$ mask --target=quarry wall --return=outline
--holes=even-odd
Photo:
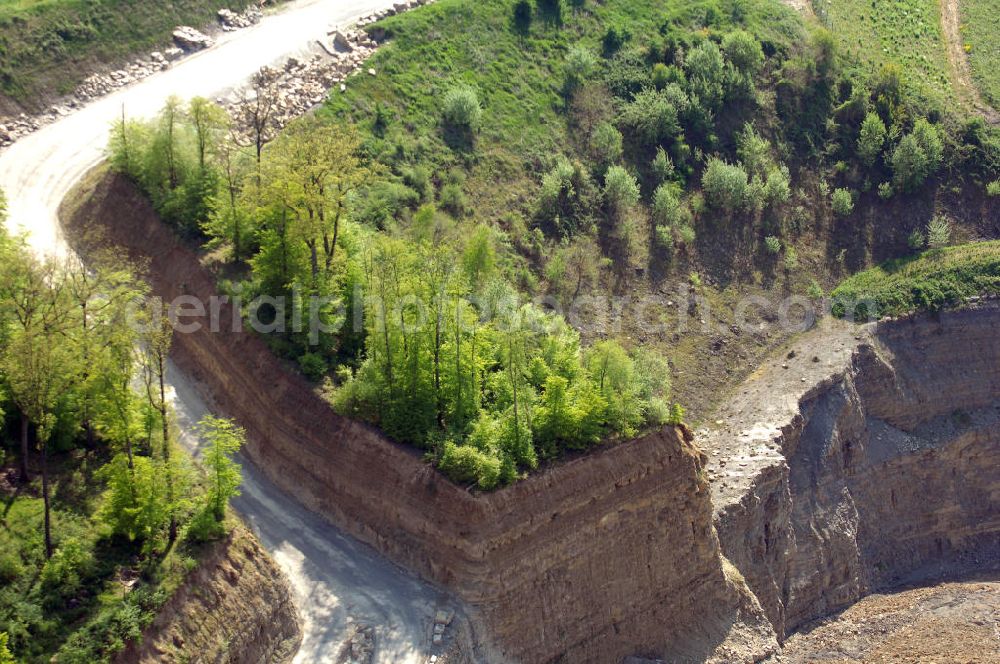
[[[710,445],[726,452],[712,461],[718,471],[724,458],[752,469],[734,491],[716,490],[716,523],[724,554],[741,570],[782,638],[801,624],[847,606],[874,590],[1000,566],[1000,313],[1000,302],[983,302],[968,308],[881,322],[848,339],[842,348],[793,353],[800,362],[826,363],[824,351],[835,356],[826,375],[812,377],[798,392],[779,394],[788,359],[759,373],[732,407],[733,430],[708,433]],[[740,420],[736,410],[763,413],[763,421]],[[769,411],[760,399],[787,402]],[[733,445],[742,436],[743,446]]]
[[[725,577],[713,526],[708,484],[702,471],[704,458],[680,431],[670,428],[560,464],[506,488],[488,493],[471,492],[449,481],[421,459],[417,451],[397,445],[364,424],[338,416],[305,380],[277,360],[256,333],[228,327],[213,333],[205,327],[198,332],[175,335],[172,356],[178,366],[204,390],[204,396],[219,412],[237,418],[248,434],[247,456],[275,483],[311,509],[409,569],[450,589],[465,602],[486,662],[612,662],[637,653],[666,655],[677,661],[704,661],[720,653],[725,661],[739,661],[724,642],[735,624],[747,627],[742,642],[759,640],[754,649],[774,647],[774,635],[755,602]],[[197,255],[157,218],[146,200],[123,178],[95,173],[64,211],[64,222],[84,252],[110,237],[138,260],[145,261],[153,292],[169,299],[184,294],[206,298],[216,292],[216,277],[200,266]]]

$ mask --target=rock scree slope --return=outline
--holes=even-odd
[[[773,632],[755,600],[726,578],[712,521],[709,488],[702,471],[705,459],[681,432],[671,427],[563,464],[504,489],[486,494],[469,492],[442,477],[413,450],[392,443],[370,427],[336,415],[303,379],[283,367],[257,334],[223,325],[219,332],[203,329],[175,337],[174,360],[183,372],[199,383],[217,410],[237,418],[248,431],[247,456],[279,486],[302,503],[402,565],[454,591],[466,604],[480,661],[564,661],[606,663],[634,654],[665,655],[673,661],[747,661],[776,647]],[[153,291],[169,299],[185,293],[207,299],[215,293],[215,277],[199,264],[197,255],[161,223],[145,199],[122,177],[104,176],[65,217],[72,232],[85,239],[101,232],[139,258],[147,259]],[[233,319],[228,306],[222,307],[222,322]]]

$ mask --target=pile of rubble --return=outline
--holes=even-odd
[[[250,7],[240,13],[236,13],[228,9],[220,9],[217,14],[220,25],[225,32],[246,28],[259,23],[263,16],[262,12],[255,7]]]
[[[375,647],[375,631],[373,627],[357,624],[354,632],[345,642],[336,661],[340,664],[372,664]]]
[[[334,28],[329,31],[325,39],[318,42],[326,55],[316,55],[304,61],[291,57],[280,70],[266,69],[265,73],[273,78],[274,109],[271,121],[277,127],[282,127],[292,120],[304,114],[324,101],[331,90],[337,88],[342,92],[347,90],[350,76],[364,72],[372,77],[378,74],[374,68],[363,69],[363,63],[378,49],[378,44],[365,30]],[[368,25],[382,18],[425,4],[429,4],[434,0],[414,0],[405,4],[397,3],[398,9],[388,9],[364,16],[356,23],[357,27]],[[243,115],[238,108],[246,98],[253,97],[245,91],[237,91],[231,98],[221,101],[238,121]],[[248,133],[247,128],[242,128],[243,133]]]

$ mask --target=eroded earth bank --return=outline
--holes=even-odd
[[[326,519],[454,595],[470,661],[611,662],[634,655],[671,661],[757,661],[780,650],[778,643],[800,624],[851,604],[871,590],[974,568],[995,567],[1000,544],[1000,410],[999,307],[984,303],[966,310],[861,328],[838,326],[808,332],[789,353],[755,373],[718,415],[719,424],[695,437],[685,430],[667,429],[563,463],[494,493],[473,493],[446,480],[410,449],[396,445],[371,428],[336,415],[310,385],[275,359],[257,335],[229,326],[176,335],[175,360],[220,412],[236,417],[249,433],[248,456],[273,482]],[[141,195],[126,180],[97,171],[63,209],[64,221],[83,246],[111,237],[135,256],[146,260],[154,292],[170,298],[183,294],[206,298],[215,293],[215,277],[200,265],[198,256],[161,223]],[[232,320],[232,311],[224,304],[220,320]]]

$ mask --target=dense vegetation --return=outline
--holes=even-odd
[[[213,20],[217,9],[241,5],[230,0],[172,0],[160,2],[144,2],[140,0],[0,0],[0,94],[33,105],[46,95],[68,93],[97,65],[118,60],[167,41],[173,28],[181,24],[201,25]]]
[[[974,78],[986,101],[995,108],[1000,107],[1000,41],[997,37],[1000,33],[1000,14],[995,3],[985,0],[961,0],[960,5],[962,24],[963,46],[968,55]]]
[[[835,301],[872,303],[876,312],[860,312],[886,316],[900,315],[919,310],[936,310],[948,305],[958,304],[968,297],[1000,295],[1000,241],[988,241],[957,246],[933,248],[914,256],[893,260],[856,274],[844,281],[832,294]],[[842,308],[835,306],[834,313],[842,313]]]
[[[891,63],[865,73],[819,27],[808,30],[791,10],[769,0],[579,4],[444,1],[379,23],[389,40],[371,63],[379,75],[357,77],[318,114],[297,122],[275,139],[266,103],[245,103],[236,113],[246,141],[233,140],[228,115],[205,100],[171,101],[155,122],[121,124],[113,137],[112,162],[141,185],[167,219],[229,261],[223,286],[245,298],[286,295],[288,303],[256,308],[269,323],[293,320],[311,295],[327,298],[317,312],[326,327],[317,335],[301,329],[268,336],[275,349],[323,384],[337,410],[375,423],[396,439],[420,445],[451,476],[489,487],[511,480],[543,459],[670,420],[668,356],[684,356],[684,338],[657,351],[629,341],[626,335],[648,336],[643,328],[593,336],[588,347],[558,314],[602,286],[633,293],[678,279],[711,299],[713,283],[777,287],[822,296],[819,281],[869,263],[870,242],[898,255],[929,242],[922,216],[889,220],[883,230],[870,228],[881,208],[921,199],[952,171],[981,191],[1000,166],[1000,140],[979,120],[965,120],[914,90],[913,77]],[[254,81],[257,101],[271,98],[274,83],[265,72]],[[556,298],[555,314],[525,300],[543,294]]]
[[[200,542],[222,534],[224,507],[239,485],[239,469],[231,459],[242,434],[228,422],[209,418],[203,423],[208,475],[199,477],[175,442],[163,381],[171,328],[153,301],[146,303],[139,280],[114,257],[99,261],[97,269],[34,259],[20,242],[0,233],[0,416],[6,432],[15,432],[0,449],[0,487],[5,503],[0,530],[0,637],[19,662],[73,662],[83,664],[106,661],[129,639],[135,639],[196,560]]]

